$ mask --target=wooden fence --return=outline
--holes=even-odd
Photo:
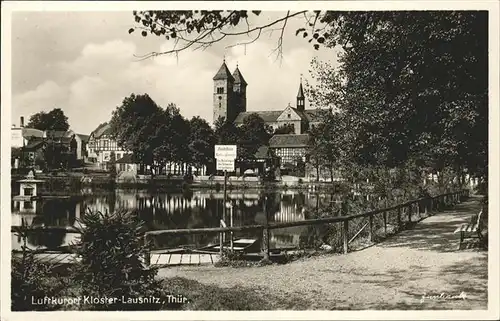
[[[388,233],[388,225],[395,227],[399,231],[413,221],[430,216],[436,211],[441,211],[450,206],[460,203],[462,198],[469,196],[469,190],[463,190],[426,198],[422,198],[386,208],[363,213],[344,216],[332,217],[306,220],[294,222],[276,223],[271,223],[264,225],[252,225],[232,227],[160,230],[146,232],[144,238],[145,243],[148,244],[152,238],[161,235],[183,235],[217,233],[245,232],[252,231],[262,235],[261,242],[261,250],[263,258],[269,259],[269,231],[282,228],[301,226],[307,226],[327,224],[333,224],[340,225],[340,229],[343,253],[349,253],[349,243],[358,237],[364,232],[371,241],[375,241],[377,235],[382,230],[384,235]],[[357,219],[358,221],[354,229],[350,228]],[[361,220],[368,220],[365,224]],[[357,229],[362,225],[362,229]]]
[[[435,211],[441,211],[450,206],[460,203],[461,199],[469,196],[469,190],[463,190],[426,198],[422,198],[386,208],[363,213],[350,215],[306,220],[294,222],[276,223],[231,227],[159,230],[144,232],[144,242],[149,245],[153,238],[162,235],[182,235],[241,232],[247,232],[251,231],[261,235],[261,253],[264,259],[269,259],[269,231],[283,228],[301,226],[333,225],[340,235],[336,239],[340,241],[341,250],[345,254],[349,252],[349,244],[354,240],[363,236],[374,242],[379,237],[388,234],[388,226],[396,232],[405,228],[413,222],[432,215]],[[78,232],[75,228],[54,227],[36,227],[27,229],[34,231],[52,231],[57,230],[69,232]],[[151,252],[145,258],[147,264],[150,264]],[[16,232],[17,228],[12,226],[11,231]]]

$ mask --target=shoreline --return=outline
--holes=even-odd
[[[72,188],[76,189],[81,188],[126,189],[150,189],[154,190],[171,189],[181,190],[198,189],[223,190],[224,182],[222,177],[215,177],[212,181],[204,180],[195,180],[191,182],[187,182],[180,177],[175,177],[157,176],[152,179],[139,174],[134,182],[120,180],[113,177],[107,173],[92,173],[84,174],[80,172],[61,172],[56,174],[40,173],[36,175],[37,179],[44,180],[43,189],[54,190]],[[281,181],[263,182],[255,179],[245,181],[237,179],[228,179],[227,184],[227,190],[244,190],[248,189],[269,190],[298,190],[329,191],[334,190],[338,192],[345,189],[346,185],[341,182],[308,182],[299,178],[294,181]],[[11,178],[12,192],[14,196],[15,185],[17,181],[25,178],[25,175],[13,174]]]

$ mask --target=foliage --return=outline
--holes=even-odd
[[[26,127],[33,128],[45,131],[46,130],[66,131],[69,129],[68,118],[65,116],[63,111],[59,108],[55,108],[47,113],[42,111],[31,116],[29,122]]]
[[[203,119],[197,116],[192,118],[189,122],[190,133],[189,138],[189,147],[191,155],[191,162],[198,167],[208,164],[211,161],[213,161],[213,150],[215,143],[216,136],[214,132],[208,123]]]
[[[79,242],[74,245],[75,253],[82,259],[76,263],[76,278],[82,287],[82,294],[97,297],[115,297],[121,300],[108,304],[94,304],[84,308],[94,310],[155,310],[161,308],[161,304],[129,304],[122,302],[121,298],[129,299],[145,298],[153,296],[160,298],[159,285],[155,278],[156,270],[145,265],[143,256],[147,253],[148,247],[143,241],[143,222],[139,221],[135,214],[121,210],[111,213],[105,213],[88,211],[79,222],[82,226],[79,228],[81,235]]]
[[[21,249],[21,256],[19,257],[13,255],[12,259],[11,276],[11,309],[14,311],[28,311],[55,310],[59,308],[57,305],[39,304],[33,304],[33,299],[41,299],[46,296],[49,297],[59,295],[65,286],[61,278],[53,274],[51,270],[52,265],[35,260],[34,251],[27,247],[27,238],[29,237],[27,227],[23,220],[23,224],[17,228],[16,235],[24,240]]]
[[[280,126],[274,130],[274,134],[291,134],[295,133],[295,129],[294,124],[285,124],[281,126]]]
[[[255,154],[260,146],[264,145],[268,145],[269,140],[272,135],[272,130],[264,121],[258,114],[252,113],[244,118],[243,122],[240,129],[240,136],[238,142],[238,158],[245,160],[255,159]]]
[[[67,146],[58,142],[57,142],[52,139],[48,139],[45,143],[45,146],[43,150],[43,158],[45,162],[48,169],[55,169],[63,167],[67,167],[70,160],[69,155],[69,150]]]
[[[148,165],[152,168],[151,175],[155,173],[159,172],[158,168],[163,168],[167,162],[185,162],[189,161],[189,152],[188,148],[189,128],[188,122],[181,116],[178,108],[173,104],[169,104],[166,109],[163,109],[154,102],[147,94],[141,95],[132,94],[124,99],[121,105],[114,111],[110,123],[112,136],[116,139],[118,144],[122,147],[133,152],[134,157],[138,162]]]
[[[252,160],[259,147],[263,145],[267,145],[272,134],[272,130],[259,115],[254,113],[245,117],[241,126],[237,127],[233,122],[229,122],[221,117],[215,123],[215,136],[218,144],[234,144],[238,146],[237,155],[239,160]]]
[[[250,44],[258,38],[263,31],[281,29],[276,52],[280,55],[287,20],[292,19],[303,19],[303,26],[295,30],[295,35],[308,41],[316,50],[321,46],[341,49],[339,68],[317,61],[313,62],[313,73],[316,83],[309,93],[314,106],[339,108],[345,128],[338,130],[348,143],[343,149],[349,158],[341,161],[348,170],[354,164],[365,166],[384,166],[388,168],[403,168],[409,161],[418,164],[421,174],[431,172],[441,175],[449,169],[461,178],[465,172],[477,177],[487,177],[488,61],[487,12],[473,11],[348,11],[310,11],[286,12],[281,17],[264,19],[265,23],[259,24],[261,12],[235,11],[142,11],[133,13],[138,26],[129,30],[141,29],[143,37],[151,34],[180,42],[178,47],[157,54],[178,53],[189,48],[205,48],[224,39],[241,35],[249,35],[250,41],[237,44]],[[319,152],[312,148],[309,158],[317,169],[323,162]],[[327,159],[330,167],[338,160],[332,155]]]

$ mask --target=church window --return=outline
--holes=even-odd
[[[220,109],[222,105],[220,101],[219,103],[219,107]]]
[[[289,117],[287,118],[291,118],[291,114],[286,115]]]
[[[218,87],[217,90],[217,94],[223,94],[224,92],[224,87]]]

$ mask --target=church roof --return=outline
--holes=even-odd
[[[297,98],[305,98],[303,90],[302,81],[300,84],[298,93]]]
[[[319,122],[323,120],[324,115],[326,115],[329,111],[328,109],[324,109],[316,108],[318,109],[313,109],[307,110],[307,109],[302,112],[306,117],[309,122]]]
[[[280,111],[252,111],[242,112],[238,114],[234,121],[234,123],[243,123],[244,119],[248,116],[252,114],[256,114],[262,118],[265,122],[275,122],[280,115],[281,115],[283,111],[282,110]]]
[[[219,70],[213,78],[213,80],[223,80],[228,79],[234,81],[234,79],[229,70],[225,62],[224,61]]]
[[[280,135],[275,135],[270,139],[269,144],[270,148],[275,148],[286,147],[290,148],[297,147],[306,147],[309,141],[309,134],[278,134]]]
[[[247,85],[247,83],[243,77],[238,67],[237,67],[233,74],[232,75],[234,79],[235,84],[240,84]]]

